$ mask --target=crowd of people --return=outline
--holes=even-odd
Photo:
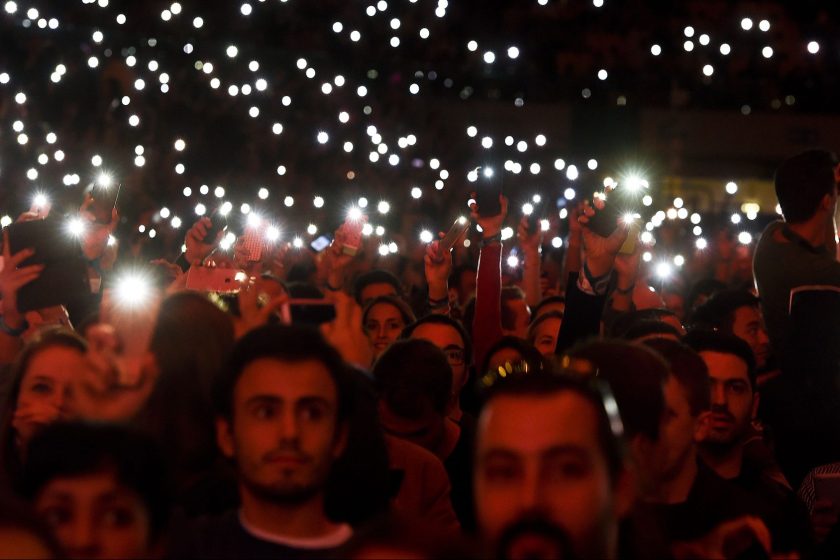
[[[189,229],[180,258],[135,268],[130,282],[108,237],[119,216],[99,216],[86,199],[78,248],[87,265],[85,293],[51,308],[33,309],[27,289],[59,262],[39,261],[31,248],[12,250],[17,229],[45,218],[29,212],[3,231],[3,264],[0,270],[0,357],[4,403],[0,433],[0,557],[144,558],[485,557],[518,558],[836,558],[838,551],[840,440],[836,310],[840,308],[840,274],[834,218],[840,181],[840,161],[830,151],[810,150],[781,163],[774,184],[784,218],[765,229],[746,272],[725,251],[691,270],[692,286],[663,292],[642,264],[643,243],[631,223],[602,224],[609,208],[598,198],[573,210],[560,271],[543,275],[542,230],[524,216],[518,225],[522,275],[504,275],[502,230],[509,221],[509,201],[500,194],[497,214],[473,204],[470,219],[481,231],[478,267],[457,264],[460,241],[443,235],[414,257],[423,285],[421,298],[388,270],[374,269],[358,230],[362,216],[346,220],[325,252],[270,250],[240,242],[228,253],[216,250],[225,233],[204,216]],[[195,281],[233,272],[234,287]]]

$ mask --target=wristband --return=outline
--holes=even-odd
[[[626,289],[622,289],[617,286],[615,288],[615,292],[621,295],[631,295],[635,288],[635,283],[633,283]]]
[[[14,337],[18,337],[24,333],[29,327],[29,325],[25,319],[23,321],[21,327],[13,328],[7,325],[5,321],[5,317],[2,315],[0,315],[0,331],[10,336]]]
[[[610,272],[595,278],[589,269],[588,264],[584,259],[583,268],[583,275],[586,281],[596,295],[602,295],[606,293],[611,274]]]

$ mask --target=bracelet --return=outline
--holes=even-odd
[[[327,291],[334,292],[338,292],[342,291],[342,287],[334,287],[329,284],[329,282],[326,282],[324,287]]]
[[[621,295],[631,295],[635,288],[635,283],[633,283],[626,289],[622,289],[617,286],[616,286],[614,291],[618,294]]]
[[[500,232],[494,236],[482,239],[481,244],[483,248],[489,245],[496,244],[500,244],[502,240],[502,236]]]
[[[28,323],[24,318],[22,325],[17,328],[13,328],[8,326],[3,315],[0,315],[0,331],[8,335],[13,337],[17,337],[23,334],[29,327]]]
[[[594,276],[589,269],[588,264],[584,259],[583,268],[583,276],[596,295],[602,295],[606,293],[608,284],[611,274],[610,272],[607,273],[598,277],[594,277]]]

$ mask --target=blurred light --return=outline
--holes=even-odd
[[[741,218],[740,214],[736,213],[733,213],[731,217],[731,221],[732,223],[737,225],[741,222]]]
[[[413,187],[410,192],[412,198],[416,199],[420,199],[422,196],[422,191],[423,190],[418,187]]]
[[[383,214],[387,214],[390,210],[390,205],[388,202],[384,201],[380,201],[377,206],[377,209],[379,213]]]
[[[682,267],[685,263],[685,258],[681,255],[676,255],[673,260],[675,265],[678,267]]]
[[[507,264],[509,268],[517,268],[519,265],[519,260],[517,256],[515,255],[510,255],[507,259]]]
[[[768,59],[772,57],[774,53],[774,52],[773,48],[769,46],[765,46],[762,50],[762,55],[763,57]]]
[[[765,19],[766,20],[761,20],[759,23],[759,27],[760,31],[765,32],[769,31],[771,27],[771,25],[769,21]]]
[[[819,52],[820,48],[820,44],[816,41],[810,41],[807,46],[807,48],[808,52],[812,54],[816,54]]]
[[[420,234],[420,241],[427,244],[432,242],[434,238],[433,234],[428,230],[423,230]]]
[[[722,43],[719,49],[721,54],[725,56],[730,54],[731,52],[731,48],[729,44],[725,43]]]
[[[670,264],[666,262],[662,262],[657,265],[655,270],[656,274],[660,279],[664,280],[671,276],[672,272],[672,268]]]
[[[263,187],[258,190],[258,197],[263,200],[267,199],[269,195],[269,191],[267,188]]]
[[[660,45],[656,44],[654,44],[653,46],[652,44],[650,51],[653,56],[658,56],[662,53],[662,49]]]
[[[746,17],[741,20],[741,28],[746,31],[748,31],[753,28],[753,23],[752,19]]]
[[[566,175],[569,180],[575,180],[579,177],[579,173],[576,166],[574,165],[569,165],[566,171]]]
[[[552,247],[557,248],[561,248],[563,244],[563,242],[562,238],[558,237],[554,237],[551,242]]]
[[[572,200],[575,198],[576,194],[575,190],[571,188],[567,188],[564,192],[564,197],[568,200]]]
[[[705,238],[699,238],[695,241],[695,245],[698,250],[704,250],[707,248],[708,244]]]
[[[748,232],[741,232],[738,236],[738,242],[744,245],[748,245],[753,242],[752,241],[752,235]]]
[[[284,199],[284,205],[287,207],[292,207],[294,204],[294,198],[291,196],[286,196]]]
[[[738,191],[738,185],[734,182],[731,181],[726,184],[725,189],[728,194],[733,195],[737,193]]]

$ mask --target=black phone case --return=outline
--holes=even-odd
[[[35,251],[34,255],[20,264],[20,268],[41,263],[45,267],[38,279],[22,287],[17,294],[19,311],[25,312],[60,305],[69,305],[79,301],[90,294],[86,263],[83,256],[78,238],[69,234],[62,220],[48,219],[13,224],[7,228],[11,255],[31,247]]]
[[[210,216],[211,226],[202,242],[208,244],[214,243],[218,234],[226,228],[228,224],[227,222],[227,218],[217,211],[216,211]]]

